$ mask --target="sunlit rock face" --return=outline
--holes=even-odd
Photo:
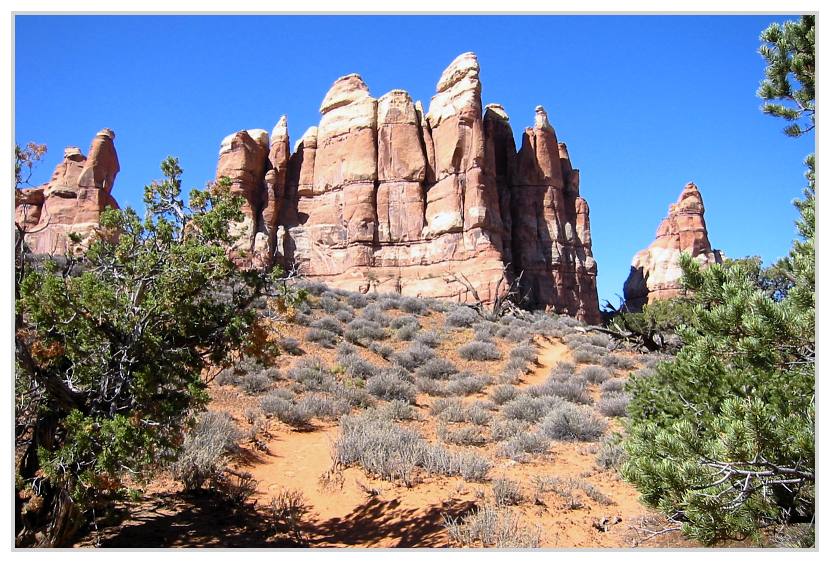
[[[278,264],[337,287],[357,291],[391,291],[409,295],[491,303],[514,284],[528,305],[572,315],[591,323],[600,321],[596,290],[596,263],[592,257],[588,204],[579,194],[579,171],[572,168],[566,147],[559,142],[543,108],[537,108],[533,127],[526,129],[518,152],[506,111],[498,104],[482,106],[479,62],[472,52],[457,57],[441,75],[427,110],[404,90],[393,90],[375,99],[360,75],[352,74],[337,79],[322,99],[319,125],[309,128],[290,153],[284,117],[269,136],[262,130],[240,131],[223,140],[217,175],[230,177],[234,191],[244,197],[245,220],[233,228],[239,237],[230,254],[241,266],[259,268]]]
[[[638,312],[646,304],[662,299],[668,299],[682,294],[680,259],[681,253],[688,253],[700,264],[704,266],[721,262],[721,252],[712,249],[709,239],[704,216],[705,211],[701,194],[695,183],[688,183],[683,189],[677,202],[670,205],[668,214],[659,225],[655,239],[649,247],[637,253],[633,258],[630,274],[624,285],[624,296],[627,309]]]
[[[111,194],[119,168],[118,158],[114,143],[115,132],[105,128],[98,132],[91,144],[86,157],[78,147],[67,147],[64,151],[64,158],[56,167],[49,181],[41,186],[16,191],[15,221],[25,232],[25,243],[34,254],[77,254],[85,250],[99,229],[101,213],[108,207],[117,209],[118,205]],[[69,234],[79,235],[76,243]]]

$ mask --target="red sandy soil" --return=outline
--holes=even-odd
[[[457,518],[493,496],[489,483],[469,483],[460,478],[426,476],[412,488],[372,478],[356,467],[332,472],[331,446],[338,432],[337,423],[320,424],[311,431],[296,431],[270,420],[263,448],[249,443],[231,466],[236,470],[250,472],[257,481],[256,494],[245,508],[235,507],[212,492],[188,496],[180,492],[180,485],[162,476],[145,491],[146,501],[125,504],[121,512],[80,541],[76,546],[127,547],[207,546],[225,547],[447,547],[452,545],[444,526],[445,516]],[[495,456],[496,444],[477,449],[495,462],[490,477],[506,477],[520,484],[526,501],[517,507],[526,523],[540,527],[543,548],[695,547],[674,532],[649,538],[645,529],[659,530],[666,524],[660,516],[640,503],[637,491],[613,470],[600,470],[595,464],[596,444],[553,442],[548,453],[524,464]],[[276,533],[269,518],[269,500],[283,490],[301,491],[307,510],[301,525],[301,537]],[[596,502],[577,489],[573,494],[578,506],[556,493],[537,494],[532,482],[534,476],[572,478],[589,483],[611,499],[610,505]],[[559,340],[539,339],[540,352],[535,369],[518,384],[522,387],[543,382],[557,362],[571,360],[567,346]],[[245,408],[257,404],[258,399],[214,388],[212,408],[227,411],[241,422]],[[430,397],[417,397],[421,420],[413,423],[427,439],[435,439],[435,422],[429,418]],[[441,347],[454,348],[469,335],[455,333]],[[486,399],[485,392],[464,400]],[[591,386],[591,394],[598,399],[598,386]],[[614,421],[611,431],[621,426]]]

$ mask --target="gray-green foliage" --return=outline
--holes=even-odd
[[[641,490],[644,500],[682,522],[685,534],[709,544],[728,538],[758,537],[759,528],[778,522],[809,521],[815,512],[815,255],[814,158],[807,158],[809,183],[803,199],[795,202],[801,214],[797,223],[800,239],[795,241],[788,257],[777,265],[792,283],[785,295],[775,298],[758,282],[757,267],[744,260],[702,269],[687,255],[681,259],[684,283],[693,296],[695,324],[680,331],[684,345],[675,359],[658,363],[650,375],[634,376],[629,384],[631,425],[623,474]],[[764,33],[761,51],[768,63],[767,77],[758,93],[766,100],[787,99],[804,109],[789,110],[780,105],[766,104],[765,112],[793,121],[803,116],[812,117],[813,100],[814,16],[805,16],[800,21],[771,26]],[[795,122],[786,129],[793,136],[804,132]],[[792,93],[790,73],[800,89]]]

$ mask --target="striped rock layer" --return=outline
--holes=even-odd
[[[525,129],[518,152],[507,114],[499,104],[482,107],[478,60],[472,52],[458,56],[442,74],[427,111],[404,90],[393,90],[376,99],[357,73],[338,78],[321,102],[319,126],[309,128],[290,152],[284,116],[269,137],[264,130],[239,131],[227,137],[221,145],[217,175],[230,177],[234,191],[244,197],[245,221],[235,227],[240,237],[231,254],[245,267],[267,267],[273,264],[297,268],[301,274],[339,288],[362,292],[381,291],[470,302],[477,297],[488,304],[504,293],[515,279],[529,305],[571,315],[590,323],[599,322],[595,261],[592,255],[588,204],[579,194],[579,171],[572,167],[566,146],[558,140],[542,106],[536,108],[534,126]]]

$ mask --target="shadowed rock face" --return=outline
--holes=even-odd
[[[633,259],[630,274],[624,285],[625,305],[630,310],[639,312],[645,304],[662,299],[667,299],[681,295],[683,291],[681,283],[682,272],[679,263],[681,252],[689,253],[701,266],[722,262],[720,251],[712,249],[709,239],[704,217],[704,207],[702,197],[695,183],[689,183],[684,188],[677,202],[670,205],[668,215],[661,223],[657,231],[656,238],[649,247],[637,253]]]
[[[274,263],[298,268],[302,274],[341,288],[358,291],[394,291],[405,295],[446,298],[463,302],[475,300],[468,283],[485,303],[494,301],[522,271],[520,289],[532,305],[576,316],[592,324],[600,320],[596,289],[596,264],[592,256],[587,202],[579,196],[579,172],[572,168],[565,146],[559,143],[543,109],[537,107],[535,125],[525,131],[522,149],[517,153],[507,113],[496,103],[482,110],[478,60],[472,52],[458,56],[441,75],[427,112],[403,90],[393,90],[375,100],[360,75],[352,74],[337,79],[322,101],[320,126],[308,129],[290,155],[284,118],[276,127],[269,142],[265,131],[240,131],[223,140],[217,176],[230,176],[235,190],[245,197],[245,221],[237,227],[241,237],[231,255],[245,267],[264,267]]]
[[[26,230],[25,241],[31,252],[38,254],[55,254],[78,253],[87,248],[93,235],[99,226],[101,212],[108,207],[119,208],[111,193],[116,176],[120,169],[114,144],[115,132],[105,128],[98,133],[92,142],[86,157],[78,147],[67,147],[64,152],[64,160],[57,165],[48,183],[34,188],[16,190],[15,221]],[[79,243],[71,242],[69,233],[76,233],[81,237]]]

